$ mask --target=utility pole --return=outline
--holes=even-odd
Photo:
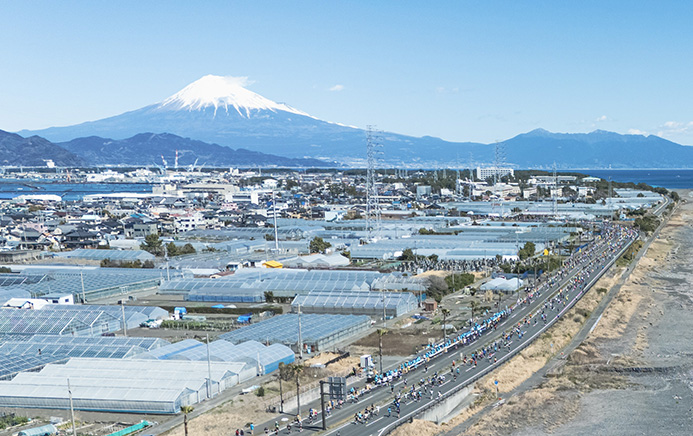
[[[124,307],[124,300],[121,299],[121,306],[122,314],[123,326],[124,336],[127,337],[127,327],[125,314]]]
[[[207,382],[208,389],[208,398],[212,399],[212,386],[211,365],[210,351],[209,342],[209,335],[207,332],[206,336],[206,340],[208,371],[208,384]]]
[[[274,231],[275,253],[279,253],[278,240],[278,231],[277,224],[276,207],[275,194],[273,190],[272,192],[273,216],[274,216]]]
[[[320,400],[321,404],[322,422],[322,430],[326,430],[327,429],[326,424],[326,416],[324,398],[324,385],[325,381],[324,380],[320,380]]]
[[[283,396],[282,382],[282,378],[281,369],[278,374],[279,383],[280,399],[280,413],[284,413],[283,407],[284,403]]]
[[[80,270],[81,285],[82,293],[82,301],[84,305],[86,302],[85,290],[83,274],[83,270]]]
[[[301,318],[301,306],[299,303],[298,308],[298,338],[299,358],[303,360],[303,348],[302,339]]]
[[[75,419],[74,414],[73,401],[70,383],[69,378],[67,379],[68,391],[70,408],[71,416],[72,432],[73,436],[76,436]]]

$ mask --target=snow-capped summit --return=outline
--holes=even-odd
[[[249,84],[248,77],[241,77],[206,75],[160,103],[158,108],[168,110],[180,110],[197,111],[213,107],[215,116],[220,108],[227,112],[235,110],[241,117],[250,118],[252,111],[268,110],[273,112],[282,111],[305,116],[310,115],[284,104],[275,102],[245,88]]]

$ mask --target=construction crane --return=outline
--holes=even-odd
[[[199,158],[197,158],[194,162],[189,168],[188,171],[190,172],[194,172],[196,166],[198,161],[199,161]]]

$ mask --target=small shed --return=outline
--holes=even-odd
[[[46,436],[55,435],[58,433],[58,429],[52,424],[48,424],[43,426],[23,430],[18,433],[18,436]]]
[[[435,300],[431,299],[427,299],[423,302],[424,310],[425,311],[430,312],[434,312],[437,310],[438,304]]]

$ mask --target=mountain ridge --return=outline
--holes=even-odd
[[[168,133],[221,146],[296,158],[307,158],[336,161],[346,166],[366,166],[366,132],[358,128],[321,120],[283,103],[277,103],[246,89],[247,79],[215,76],[204,76],[161,102],[111,117],[70,126],[58,127],[20,133],[39,134],[57,142],[68,142],[76,138],[94,136],[123,140],[144,132]],[[505,149],[508,163],[518,167],[551,168],[555,162],[559,168],[653,168],[693,167],[693,147],[683,146],[655,136],[627,135],[598,130],[588,133],[553,133],[543,129],[536,129],[501,142]],[[471,164],[492,164],[495,160],[494,145],[471,142],[452,142],[431,136],[415,137],[382,131],[378,136],[382,146],[380,164],[387,166],[410,167],[467,167]]]
[[[52,160],[56,166],[77,166],[83,164],[82,159],[76,155],[53,143],[39,136],[23,137],[17,134],[0,130],[0,165],[23,166],[45,166],[48,160]]]

